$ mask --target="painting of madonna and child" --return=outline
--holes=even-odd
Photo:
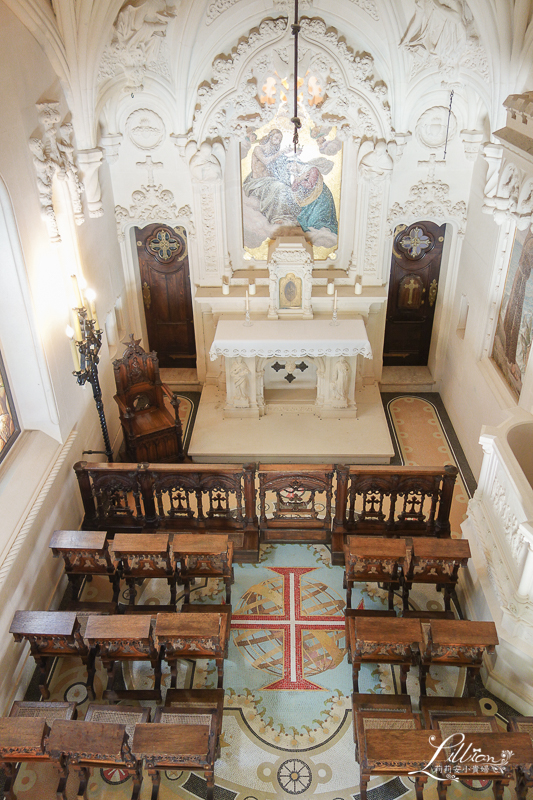
[[[241,146],[241,165],[244,248],[256,259],[267,260],[269,242],[280,236],[303,235],[313,246],[314,260],[325,260],[337,248],[342,162],[342,143],[336,138],[336,127],[316,126],[309,120],[305,120],[299,133],[299,145],[295,155],[292,141],[293,127],[288,118],[279,116],[272,122],[248,135],[247,142]]]

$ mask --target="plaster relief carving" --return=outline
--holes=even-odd
[[[145,75],[148,69],[170,79],[170,74],[164,46],[168,23],[176,14],[173,6],[164,0],[146,0],[140,3],[136,0],[132,0],[121,9],[115,22],[111,43],[105,48],[98,77],[99,83],[123,73],[126,79],[128,90],[142,89]]]
[[[470,161],[474,161],[479,153],[480,152],[484,136],[483,131],[471,130],[461,130],[460,135],[463,142],[464,151],[466,159]]]
[[[133,145],[142,150],[152,150],[156,148],[163,142],[166,131],[165,125],[161,117],[156,113],[149,109],[138,109],[130,114],[126,121],[125,131]]]
[[[400,43],[413,57],[412,76],[427,68],[440,69],[446,82],[457,82],[460,66],[475,70],[485,77],[488,67],[486,56],[480,44],[472,14],[465,0],[417,0],[415,13]]]
[[[189,167],[193,181],[199,183],[205,183],[220,182],[222,179],[225,160],[225,152],[224,147],[219,141],[212,144],[206,141],[198,147],[196,141],[191,141],[186,144],[185,151],[186,156],[189,160]]]
[[[291,32],[286,17],[265,20],[229,53],[214,59],[211,82],[199,86],[193,128],[196,141],[221,138],[225,141],[236,137],[245,146],[251,131],[261,127],[272,119],[285,101],[288,89],[281,81],[290,77],[292,45]],[[315,125],[329,124],[337,126],[339,140],[346,140],[350,135],[357,139],[390,136],[390,111],[388,106],[386,85],[374,75],[374,60],[369,53],[356,53],[335,28],[328,28],[322,19],[305,17],[301,19],[299,71],[304,81],[303,90],[309,102],[306,108]],[[238,72],[242,76],[237,86],[227,91]]]
[[[457,123],[454,113],[449,114],[449,109],[443,106],[436,106],[427,110],[421,115],[416,124],[415,130],[415,134],[419,142],[426,147],[432,150],[439,148],[444,147],[448,132],[448,141],[452,141],[456,134],[457,130]]]
[[[355,4],[371,16],[371,18],[378,22],[379,16],[376,4],[375,4],[374,0],[351,0],[351,2]]]
[[[125,228],[129,223],[133,224],[144,223],[152,221],[161,221],[170,220],[186,227],[189,235],[195,236],[195,229],[192,219],[192,213],[189,205],[185,205],[178,210],[174,199],[174,195],[170,190],[164,189],[162,185],[150,184],[132,192],[132,200],[129,210],[119,205],[115,206],[115,215],[119,240],[123,241]]]
[[[527,553],[528,545],[527,539],[523,535],[520,530],[520,525],[507,500],[505,489],[496,476],[493,483],[491,496],[497,516],[501,522],[503,527],[505,536],[516,565],[521,570],[523,567]]]
[[[60,242],[52,195],[54,177],[67,182],[74,213],[74,218],[77,225],[83,224],[84,220],[81,198],[83,189],[74,160],[74,147],[72,143],[73,127],[71,123],[65,123],[58,128],[60,120],[59,103],[55,102],[38,103],[39,120],[44,130],[41,139],[35,137],[30,139],[29,145],[37,178],[37,185],[42,214],[47,226],[51,242]]]
[[[104,212],[101,197],[101,189],[98,174],[99,168],[102,162],[103,152],[99,147],[92,149],[78,152],[78,159],[83,177],[83,183],[85,188],[87,204],[90,217],[95,218],[103,216]]]
[[[362,155],[359,165],[360,171],[363,177],[370,182],[380,182],[389,178],[394,165],[393,160],[388,152],[387,143],[382,140],[378,140],[372,149],[365,149],[361,148],[360,152]]]
[[[404,222],[411,219],[421,218],[439,221],[444,221],[450,217],[458,221],[459,227],[459,234],[464,235],[466,223],[466,204],[463,200],[453,204],[449,198],[449,186],[439,179],[434,179],[426,181],[421,181],[410,188],[409,193],[409,199],[402,205],[397,202],[391,207],[388,218],[391,234],[395,224],[400,221]]]
[[[215,203],[215,199],[212,186],[203,184],[201,188],[200,198],[203,236],[203,243],[204,263],[206,272],[218,272],[216,218]]]

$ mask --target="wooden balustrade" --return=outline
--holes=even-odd
[[[418,536],[445,538],[450,535],[449,517],[457,468],[450,465],[443,468],[417,467],[306,465],[256,465],[146,464],[117,464],[78,462],[75,466],[85,511],[83,530],[143,532],[166,530],[185,533],[193,531],[228,534],[234,545],[236,562],[256,562],[260,540],[295,541],[312,541],[331,545],[333,564],[344,564],[343,547],[347,535]],[[260,517],[255,513],[259,503]]]

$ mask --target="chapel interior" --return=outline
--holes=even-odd
[[[527,360],[533,337],[533,289],[528,285],[533,259],[533,1],[521,0],[298,0],[298,75],[294,69],[295,0],[0,0],[0,276],[0,326],[2,441],[0,472],[0,709],[3,715],[26,693],[35,665],[9,633],[15,611],[58,609],[67,584],[62,562],[49,551],[53,531],[78,531],[85,514],[74,464],[112,461],[184,463],[179,441],[167,439],[163,451],[137,450],[127,383],[117,364],[128,346],[158,353],[157,378],[179,390],[201,393],[186,463],[240,465],[334,464],[336,469],[389,466],[395,452],[380,393],[407,392],[439,395],[477,484],[460,525],[472,556],[460,573],[457,593],[467,619],[495,623],[500,645],[482,664],[484,686],[523,715],[533,715],[533,371]],[[78,344],[87,329],[100,332],[97,369],[107,431],[103,438],[96,391]],[[177,412],[158,384],[159,421],[172,428]]]

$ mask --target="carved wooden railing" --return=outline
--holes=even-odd
[[[236,561],[257,561],[259,541],[309,541],[332,545],[332,563],[343,563],[343,544],[347,534],[398,536],[413,535],[445,537],[450,535],[449,515],[457,469],[451,466],[443,468],[371,466],[297,465],[256,465],[144,464],[110,464],[79,462],[75,465],[85,512],[83,526],[84,530],[131,531],[169,530],[176,531],[214,531],[228,534],[234,543]],[[255,513],[259,502],[260,517]]]
[[[458,471],[455,466],[448,465],[443,468],[420,467],[340,466],[336,467],[336,508],[332,534],[332,562],[340,564],[344,563],[342,545],[346,534],[375,535],[385,535],[389,537],[410,536],[425,536],[450,537],[449,518],[455,481]]]
[[[228,534],[234,543],[236,556],[242,561],[257,561],[259,537],[255,505],[254,466],[233,465],[159,464],[109,464],[78,462],[74,467],[78,478],[84,507],[83,530],[130,531],[170,530],[179,531],[209,530]]]

